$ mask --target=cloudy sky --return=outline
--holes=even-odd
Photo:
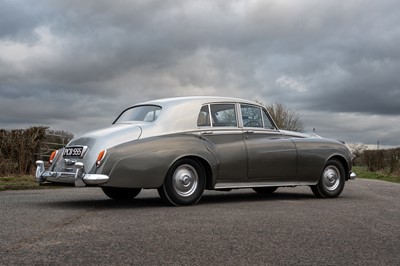
[[[316,129],[318,134],[343,140],[350,143],[376,144],[378,138],[382,145],[400,146],[400,0],[363,1],[311,0],[241,0],[156,1],[60,0],[56,1],[0,0],[0,128],[24,128],[34,125],[43,125],[77,134],[109,125],[121,110],[138,102],[158,98],[188,95],[210,95],[231,96],[261,101],[265,103],[279,102],[299,112],[307,130]]]

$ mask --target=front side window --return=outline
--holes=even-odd
[[[263,126],[263,122],[261,108],[259,107],[248,105],[241,105],[241,109],[243,124],[244,127],[253,127],[262,128]]]
[[[160,106],[150,105],[142,105],[144,106],[139,106],[133,107],[124,111],[117,119],[114,123],[133,122],[133,121],[144,122],[154,122],[158,117],[161,112],[161,108]]]
[[[263,110],[262,115],[263,115],[264,127],[264,128],[269,129],[276,129],[273,123],[269,117],[269,115],[268,115],[266,110]]]
[[[237,120],[236,115],[235,104],[211,104],[210,107],[211,110],[212,126],[217,127],[237,127]]]

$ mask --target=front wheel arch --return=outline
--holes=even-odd
[[[350,165],[349,167],[347,160],[343,157],[338,155],[336,156],[331,157],[328,161],[331,160],[335,160],[339,161],[342,165],[344,169],[345,173],[345,179],[347,182],[349,175],[349,169]]]
[[[345,168],[343,164],[339,160],[335,159],[331,159],[327,161],[324,167],[320,177],[318,183],[315,185],[310,186],[312,191],[316,197],[323,198],[335,198],[340,195],[344,188],[346,176]]]

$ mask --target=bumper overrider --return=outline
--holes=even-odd
[[[350,180],[355,180],[357,176],[356,173],[352,172],[350,172],[349,177]]]
[[[105,183],[109,181],[109,176],[100,174],[86,174],[84,168],[84,164],[80,162],[75,162],[76,172],[63,172],[45,171],[44,161],[38,160],[40,161],[36,161],[36,181],[40,184],[45,183],[48,178],[54,178],[61,183],[69,183],[73,182],[76,187],[84,187],[87,185],[91,186],[96,185],[100,185]],[[64,180],[70,182],[63,182]]]

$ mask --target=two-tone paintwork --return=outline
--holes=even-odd
[[[222,189],[252,187],[313,185],[317,184],[326,163],[330,159],[334,158],[342,163],[348,180],[351,169],[351,154],[345,145],[338,141],[327,139],[314,135],[308,135],[275,129],[245,127],[240,116],[240,104],[260,106],[256,103],[240,99],[220,97],[180,97],[146,102],[137,105],[155,105],[163,108],[155,122],[128,123],[130,122],[118,123],[118,118],[111,127],[87,133],[71,141],[67,146],[89,146],[84,158],[75,160],[84,164],[84,171],[88,174],[97,174],[109,177],[108,182],[98,185],[109,187],[142,188],[158,188],[162,185],[169,169],[178,159],[189,158],[197,160],[204,168],[206,175],[206,189]],[[200,109],[204,104],[231,103],[236,104],[238,127],[200,127],[196,125]],[[75,172],[76,166],[67,165],[60,150],[49,170],[56,173]],[[46,181],[64,183],[74,183],[73,178],[59,176],[48,177]],[[101,150],[106,150],[106,157],[100,167],[96,167],[96,158]]]

